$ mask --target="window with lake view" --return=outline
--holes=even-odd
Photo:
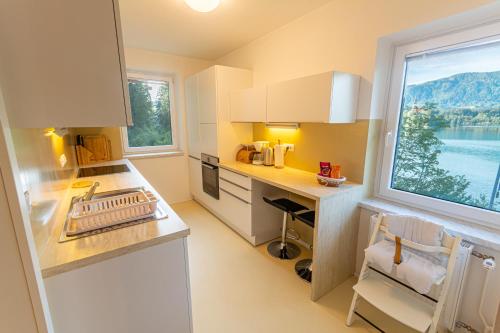
[[[490,41],[443,51],[426,52],[405,57],[404,82],[398,122],[390,188],[397,190],[452,202],[496,212],[500,211],[499,185],[500,171],[500,41]]]
[[[171,150],[174,145],[174,141],[172,109],[172,95],[173,91],[172,82],[170,78],[159,79],[139,76],[139,78],[129,77],[129,91],[133,125],[126,128],[123,137],[125,152],[156,152],[164,150]]]

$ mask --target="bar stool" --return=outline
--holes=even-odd
[[[308,282],[311,282],[312,278],[312,259],[304,259],[297,262],[295,266],[295,270],[299,277]],[[310,211],[302,213],[297,214],[292,212],[292,216],[308,225],[314,229],[315,223],[315,211]]]
[[[268,253],[272,256],[282,259],[292,259],[296,258],[300,255],[300,251],[299,247],[292,243],[287,243],[286,239],[287,231],[287,217],[289,213],[294,219],[292,214],[303,210],[307,210],[307,207],[301,205],[295,202],[285,198],[281,198],[273,200],[263,196],[263,200],[267,203],[283,211],[283,216],[282,233],[281,240],[271,242],[268,246]]]

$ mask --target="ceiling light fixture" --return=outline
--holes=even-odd
[[[220,2],[220,0],[184,0],[188,6],[192,8],[194,10],[200,12],[210,12],[214,10],[219,6]]]

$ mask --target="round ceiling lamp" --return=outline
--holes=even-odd
[[[188,6],[192,8],[194,10],[200,12],[210,12],[214,10],[219,6],[220,2],[220,0],[184,0]]]

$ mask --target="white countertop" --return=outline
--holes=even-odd
[[[338,187],[328,187],[318,184],[315,173],[287,167],[280,169],[274,167],[249,164],[233,161],[229,162],[223,161],[219,163],[219,167],[241,174],[283,189],[288,191],[314,200],[318,200],[339,194],[343,192],[358,188],[363,185],[350,182],[346,182]]]
[[[58,243],[72,197],[87,192],[88,188],[74,189],[70,188],[66,191],[61,191],[57,210],[48,225],[53,226],[44,239],[37,239],[37,248],[43,277],[48,277],[134,251],[161,243],[188,236],[190,231],[188,227],[128,160],[121,160],[92,166],[119,164],[127,164],[131,172],[81,178],[77,180],[87,180],[98,181],[100,185],[96,192],[103,192],[112,190],[144,186],[148,190],[152,191],[159,200],[159,205],[167,214],[166,218],[159,220],[147,222],[95,235],[72,240],[62,243]]]

